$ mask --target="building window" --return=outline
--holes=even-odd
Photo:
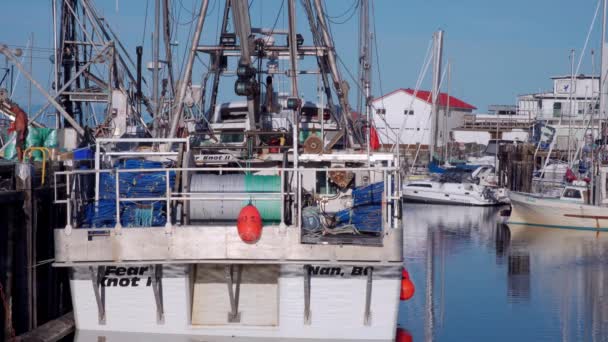
[[[386,109],[384,108],[381,108],[377,109],[376,113],[378,114],[385,115],[386,113]]]
[[[560,117],[562,114],[562,103],[560,102],[555,102],[553,105],[553,116],[556,117]]]
[[[409,110],[408,112],[408,110],[404,110],[404,114],[407,115],[414,115],[414,111],[413,110]]]
[[[585,113],[585,102],[578,102],[577,111],[578,114],[581,115]]]

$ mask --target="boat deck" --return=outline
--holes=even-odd
[[[380,237],[364,237],[353,235],[351,239],[344,237],[326,237],[327,244],[308,244],[301,240],[300,230],[294,227],[264,226],[261,239],[255,244],[244,243],[240,238],[234,226],[174,226],[169,228],[154,227],[150,228],[92,229],[55,229],[55,266],[70,267],[77,265],[152,263],[156,264],[183,263],[251,263],[279,264],[298,263],[308,263],[323,264],[355,262],[359,264],[397,263],[402,261],[402,229],[388,229]],[[352,243],[357,239],[357,245]]]

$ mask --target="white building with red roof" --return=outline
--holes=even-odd
[[[432,120],[431,115],[432,99],[430,91],[407,89],[401,88],[373,100],[372,105],[374,116],[373,120],[380,139],[381,144],[386,145],[393,144],[397,141],[397,137],[402,126],[400,141],[400,145],[410,145],[414,148],[417,144],[430,145]],[[439,113],[438,117],[439,135],[438,139],[440,143],[451,140],[448,133],[453,129],[462,125],[464,121],[464,116],[472,114],[476,107],[457,98],[441,93],[439,97]]]

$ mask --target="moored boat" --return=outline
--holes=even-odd
[[[586,186],[566,186],[559,197],[550,197],[525,193],[513,192],[509,194],[512,208],[510,217],[506,223],[511,226],[533,226],[549,228],[570,229],[601,231],[608,231],[608,208],[589,204],[590,195],[589,190]]]

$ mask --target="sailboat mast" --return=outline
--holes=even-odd
[[[606,145],[606,136],[603,125],[605,125],[606,115],[606,108],[608,101],[608,88],[605,83],[608,69],[608,44],[606,40],[607,10],[607,0],[603,0],[602,17],[601,54],[601,63],[599,83],[600,101],[599,115],[598,117],[600,136]]]
[[[446,165],[448,162],[448,138],[449,134],[448,129],[448,119],[450,116],[450,110],[451,112],[450,103],[451,79],[451,64],[448,58],[447,69],[447,100],[446,106],[443,117],[443,125],[442,129],[443,131],[442,135],[443,151],[443,155],[442,157]]]
[[[429,150],[429,162],[432,162],[437,143],[439,132],[439,128],[438,111],[441,76],[442,71],[441,68],[442,64],[443,36],[443,30],[438,30],[433,36],[434,40],[433,49],[433,76],[432,91],[431,132]]]

